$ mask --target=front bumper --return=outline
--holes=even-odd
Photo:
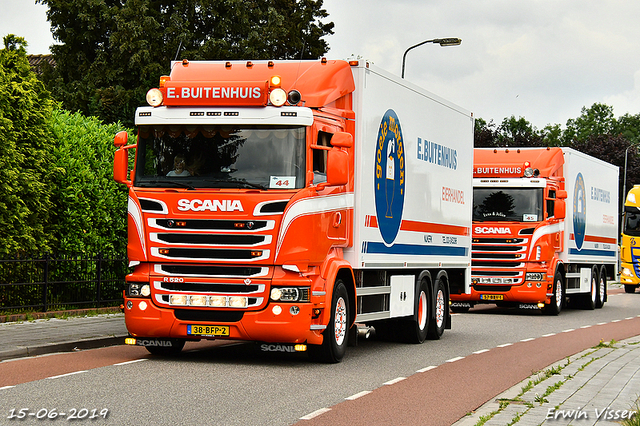
[[[184,339],[225,339],[282,343],[298,343],[321,344],[324,326],[317,324],[312,318],[312,303],[276,303],[270,302],[265,309],[258,311],[245,311],[239,321],[230,322],[211,320],[186,320],[177,318],[174,309],[159,307],[151,303],[149,299],[125,298],[125,323],[130,334],[135,337],[177,338]],[[221,337],[191,335],[187,333],[187,325],[221,325],[229,327],[229,336]],[[290,311],[290,307],[295,305],[300,309],[295,315]],[[274,306],[280,306],[281,312],[277,315],[278,309],[273,310]],[[147,306],[142,310],[140,304],[143,300]],[[208,311],[212,313],[213,309],[198,309],[198,311]]]
[[[628,285],[640,285],[640,279],[635,273],[634,265],[630,263],[626,263],[622,262],[621,265],[620,283]]]
[[[510,303],[522,303],[533,304],[542,303],[549,304],[552,296],[551,290],[548,291],[549,284],[545,282],[525,282],[524,284],[510,287],[507,291],[500,290],[496,288],[488,288],[484,289],[480,286],[471,286],[471,290],[470,294],[452,294],[450,297],[452,302],[463,302],[475,304],[486,303],[499,303],[503,302]],[[531,287],[527,286],[531,283]]]

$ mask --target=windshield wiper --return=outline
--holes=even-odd
[[[226,178],[228,179],[208,179],[203,181],[210,183],[226,183],[236,185],[247,188],[252,188],[264,190],[268,189],[265,186],[258,184],[236,179],[232,179]]]
[[[180,187],[185,188],[190,190],[194,190],[195,188],[191,185],[187,183],[169,180],[157,181],[159,180],[150,180],[152,181],[141,182],[141,186],[145,186],[146,183],[152,184],[160,186],[161,185],[169,184]]]

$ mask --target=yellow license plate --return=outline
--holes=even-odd
[[[187,325],[187,334],[190,335],[216,336],[222,337],[229,336],[230,332],[229,326],[213,325]]]
[[[484,294],[482,295],[480,295],[480,299],[485,300],[503,300],[503,295]]]

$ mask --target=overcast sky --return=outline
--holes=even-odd
[[[463,40],[461,46],[445,47],[429,43],[412,50],[407,54],[405,78],[473,112],[476,117],[499,123],[507,116],[523,117],[540,129],[549,124],[566,124],[567,119],[579,117],[582,107],[598,102],[613,106],[615,116],[640,113],[640,1],[620,0],[538,0],[528,1],[506,0],[465,1],[399,0],[323,0],[329,16],[325,21],[335,22],[335,34],[326,38],[331,48],[326,57],[333,59],[361,58],[400,76],[403,54],[407,48],[422,41],[436,38],[457,37]],[[35,0],[0,0],[0,36],[14,33],[27,39],[29,54],[47,53],[53,41],[45,14],[47,7],[34,4]]]

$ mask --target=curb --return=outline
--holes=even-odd
[[[0,362],[11,359],[57,353],[79,351],[77,350],[94,349],[104,347],[122,345],[127,335],[114,336],[94,338],[47,344],[47,345],[19,347],[15,349],[0,351]]]
[[[14,314],[0,315],[0,323],[27,321],[38,319],[54,318],[60,316],[84,316],[91,313],[99,314],[122,313],[122,309],[119,307],[106,307],[102,308],[90,308],[67,310],[40,312],[33,312]]]

